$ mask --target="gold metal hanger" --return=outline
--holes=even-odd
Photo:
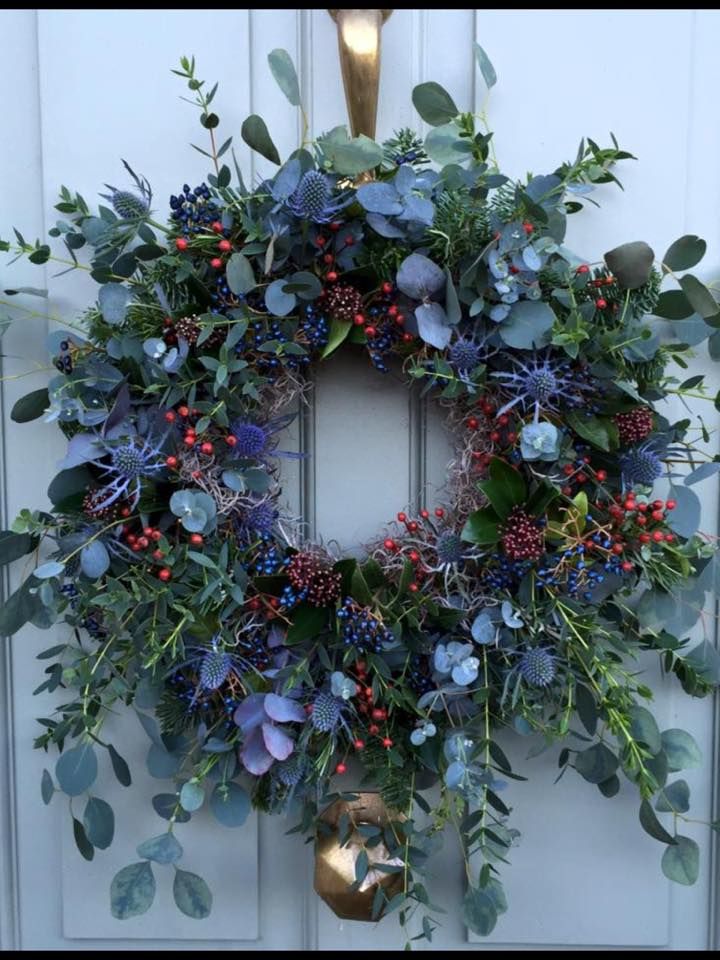
[[[371,138],[375,137],[379,90],[381,42],[382,27],[393,11],[388,10],[350,9],[328,10],[337,25],[340,60],[351,132],[354,137],[363,134]]]

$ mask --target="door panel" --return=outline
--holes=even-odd
[[[716,50],[720,15],[715,11],[502,11],[396,10],[384,29],[378,137],[418,121],[409,97],[413,84],[432,78],[447,86],[461,108],[484,109],[485,92],[473,66],[472,37],[481,42],[496,66],[500,82],[487,105],[500,165],[510,175],[549,171],[574,153],[584,133],[604,143],[610,129],[641,162],[627,162],[619,172],[626,193],[608,186],[600,189],[601,212],[591,207],[569,224],[568,244],[594,261],[616,243],[645,236],[658,252],[684,231],[707,238],[711,264],[720,268],[720,182],[715,172],[720,130],[715,101],[720,79]],[[325,10],[97,11],[0,11],[0,54],[13,88],[1,106],[7,144],[0,157],[4,184],[0,237],[16,224],[34,238],[54,223],[53,202],[62,182],[92,199],[107,182],[123,183],[122,156],[152,183],[158,212],[183,182],[200,183],[206,161],[186,144],[202,144],[205,133],[171,69],[182,54],[195,54],[200,76],[219,83],[220,136],[234,135],[236,152],[251,184],[274,168],[245,147],[238,132],[248,113],[262,114],[282,155],[295,148],[303,126],[270,76],[265,56],[275,47],[286,47],[298,66],[311,131],[319,134],[345,118],[334,26]],[[0,822],[0,944],[28,949],[365,949],[402,945],[394,917],[373,926],[340,921],[312,893],[312,850],[300,838],[283,836],[293,820],[252,816],[243,829],[226,831],[201,817],[177,833],[186,850],[186,868],[207,876],[216,899],[212,919],[197,922],[179,915],[172,903],[169,872],[158,867],[158,899],[150,914],[121,923],[109,914],[108,889],[113,873],[133,859],[135,845],[163,829],[148,800],[166,786],[145,774],[146,739],[132,714],[118,719],[114,740],[131,763],[135,784],[115,805],[119,838],[88,865],[74,848],[66,810],[56,801],[46,810],[39,798],[39,772],[55,760],[32,751],[34,717],[52,709],[57,697],[29,696],[42,679],[42,664],[33,658],[62,635],[28,628],[14,638],[0,667],[7,691],[0,789],[11,801]],[[716,888],[709,830],[693,830],[705,853],[700,881],[694,888],[671,887],[660,874],[661,846],[641,832],[632,790],[609,801],[570,771],[556,784],[558,748],[528,759],[531,742],[509,733],[502,742],[526,783],[510,783],[505,794],[522,837],[503,873],[511,905],[489,941],[501,948],[707,948]],[[312,399],[287,431],[282,446],[311,453],[309,460],[282,464],[288,515],[304,514],[311,533],[356,552],[406,505],[431,507],[439,502],[451,447],[441,410],[410,395],[394,373],[384,378],[370,369],[365,358],[341,354],[317,375]],[[80,272],[57,278],[53,269],[16,265],[11,283],[49,287],[51,319],[16,324],[3,340],[4,508],[6,522],[25,506],[40,506],[64,442],[52,424],[16,425],[8,417],[14,399],[46,383],[45,331],[85,305],[95,287]],[[711,818],[715,725],[710,701],[689,701],[654,671],[659,717],[669,726],[680,724],[692,731],[708,758],[705,769],[688,773],[697,818]],[[447,910],[432,948],[479,950],[461,923],[463,873],[453,837],[449,835],[427,881],[431,897]],[[717,482],[701,483],[705,530],[717,530]],[[700,356],[691,372],[711,369],[706,356]],[[714,636],[714,610],[708,610],[704,627]],[[38,302],[19,297],[20,306],[36,311]],[[705,421],[716,430],[720,417],[711,410]],[[103,766],[100,795],[111,772]]]

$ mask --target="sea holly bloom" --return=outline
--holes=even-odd
[[[346,193],[333,197],[333,183],[330,177],[316,170],[309,170],[304,174],[295,190],[287,201],[287,206],[294,215],[300,219],[324,224],[336,219],[341,210],[351,202],[353,198]]]
[[[650,441],[630,449],[621,456],[620,461],[625,486],[630,486],[637,484],[650,487],[662,475],[662,463],[654,444]]]
[[[518,404],[525,410],[533,409],[536,420],[541,410],[559,411],[565,408],[574,408],[586,404],[587,396],[597,389],[588,375],[574,368],[570,362],[536,355],[526,361],[513,356],[514,369],[493,372],[492,376],[497,379],[500,389],[511,398],[498,410],[498,415],[502,415]]]
[[[283,457],[293,459],[301,459],[305,454],[292,451],[278,450],[277,446],[278,440],[273,436],[282,430],[292,422],[296,415],[292,413],[278,417],[263,424],[241,419],[235,420],[231,425],[231,432],[236,441],[234,452],[235,456],[242,459],[258,460],[264,462],[268,456]]]
[[[533,686],[543,688],[549,686],[556,676],[555,656],[548,650],[541,647],[531,647],[524,652],[520,661],[519,670],[525,682]]]

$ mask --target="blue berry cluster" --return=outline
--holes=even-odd
[[[306,599],[309,591],[309,587],[304,587],[299,590],[295,589],[292,585],[289,584],[284,587],[280,597],[280,606],[288,611]]]
[[[560,552],[546,556],[546,562],[537,572],[537,586],[545,589],[565,587],[569,596],[575,598],[579,596],[586,601],[592,601],[592,590],[605,580],[607,574],[622,574],[621,558],[611,553],[602,563],[587,558],[585,544],[579,543]],[[588,539],[607,551],[612,547],[613,542],[605,533],[597,532]],[[592,517],[588,515],[586,519],[591,522]]]
[[[272,664],[272,655],[267,644],[267,639],[264,631],[260,630],[247,635],[242,635],[235,649],[237,656],[241,659],[243,666],[248,666],[260,672],[267,670]]]
[[[385,644],[391,644],[394,640],[394,634],[373,613],[370,608],[361,606],[351,597],[346,597],[341,608],[337,612],[338,619],[342,622],[341,632],[344,643],[355,648],[359,652],[370,652],[381,653]]]
[[[70,345],[67,340],[63,340],[60,344],[60,355],[55,359],[54,364],[59,371],[68,375],[73,371],[73,365],[70,350]]]
[[[211,197],[208,186],[204,183],[192,190],[188,184],[183,184],[182,193],[178,196],[172,195],[170,199],[171,215],[172,219],[177,222],[182,234],[187,237],[208,229],[212,223],[219,219],[220,211],[215,202]]]
[[[426,655],[414,654],[411,659],[406,673],[406,677],[409,685],[417,695],[419,697],[433,689],[437,686],[432,679],[430,672],[430,658]]]
[[[526,560],[514,560],[499,552],[492,555],[482,573],[482,579],[489,586],[501,590],[507,589],[520,581],[533,565],[532,561]]]
[[[387,369],[386,360],[387,356],[395,347],[402,336],[403,331],[401,326],[393,322],[392,318],[386,315],[386,305],[371,307],[368,312],[370,324],[375,327],[377,332],[372,338],[368,338],[368,352],[372,363],[379,372],[386,373]]]
[[[280,573],[289,560],[272,540],[270,534],[261,534],[260,543],[251,560],[245,565],[248,572],[251,576],[271,576]]]

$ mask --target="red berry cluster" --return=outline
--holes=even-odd
[[[618,429],[620,444],[625,445],[636,444],[647,438],[653,431],[653,413],[650,408],[643,406],[627,412],[615,414],[614,421]]]
[[[657,499],[652,501],[638,500],[634,491],[615,496],[614,502],[609,505],[608,512],[613,521],[613,552],[619,555],[629,546],[640,546],[664,543],[673,543],[677,536],[667,527],[667,513],[675,509],[678,503],[672,499],[665,500]],[[632,565],[623,565],[624,570],[632,570]]]
[[[257,594],[247,600],[245,605],[248,610],[255,612],[263,612],[267,620],[275,619],[278,616],[277,611],[281,604],[280,598],[267,594]]]
[[[332,604],[340,595],[342,577],[340,573],[333,572],[331,562],[326,558],[315,553],[305,552],[300,552],[293,555],[287,566],[287,575],[293,588],[298,591],[307,590],[306,600],[311,606],[322,607]]]
[[[376,702],[372,686],[368,683],[367,666],[366,661],[358,660],[355,664],[355,673],[349,673],[356,682],[357,712],[366,720],[359,723],[365,723],[365,731],[355,732],[352,743],[353,748],[359,752],[365,749],[367,736],[379,738],[384,748],[389,749],[395,744],[387,731],[388,710]],[[336,765],[335,772],[340,775],[347,771],[346,757]],[[308,705],[310,709],[306,708],[309,713],[313,705]]]
[[[414,567],[414,578],[407,587],[410,592],[415,593],[419,590],[422,583],[432,572],[433,559],[436,555],[435,545],[439,531],[438,524],[432,519],[429,510],[422,508],[417,518],[410,517],[402,511],[397,514],[397,522],[404,525],[407,537],[406,543],[400,538],[387,537],[383,542],[383,549],[393,557],[403,561],[408,559]],[[445,516],[445,510],[439,507],[434,510],[434,516],[441,522]]]
[[[510,559],[519,561],[539,559],[545,553],[544,533],[522,507],[514,506],[503,526],[501,541],[504,552]]]
[[[169,423],[174,423],[178,420],[182,421],[184,450],[198,452],[206,457],[214,457],[216,450],[213,442],[206,433],[199,435],[196,429],[196,424],[201,415],[201,411],[196,408],[190,408],[184,404],[180,404],[176,409],[166,411],[163,418]],[[183,456],[183,448],[177,450],[177,455],[167,455],[165,462],[167,467],[171,469],[177,469],[181,463]],[[228,434],[222,438],[227,446],[232,447],[236,445],[238,439],[232,434]],[[201,471],[196,471],[193,475],[194,479],[198,479]]]

